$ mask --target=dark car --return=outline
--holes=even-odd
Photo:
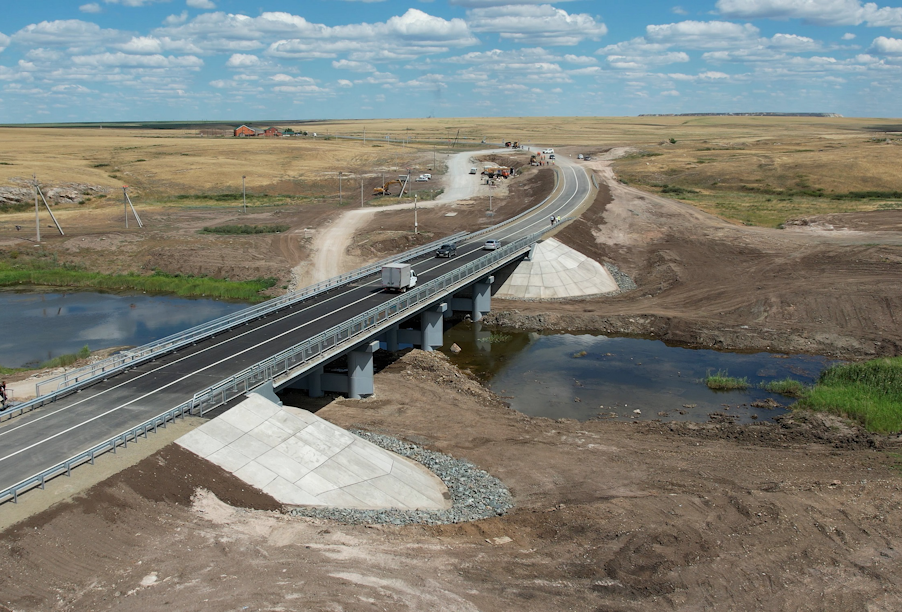
[[[436,257],[445,257],[449,258],[455,256],[456,256],[457,247],[453,244],[443,244],[436,252]]]

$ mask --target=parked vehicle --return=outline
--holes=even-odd
[[[469,174],[474,175],[478,173],[478,169],[475,167],[471,167],[469,171]]]
[[[543,154],[548,155],[554,154],[554,149],[552,148],[547,148],[542,151]]]
[[[456,254],[457,248],[455,244],[443,244],[436,252],[436,257],[444,257],[449,258],[457,255]]]
[[[402,263],[385,264],[382,268],[382,286],[386,291],[404,292],[416,285],[417,277],[410,264]]]
[[[424,175],[419,175],[415,180],[415,182],[426,182],[430,179]]]
[[[486,250],[496,250],[502,246],[501,240],[494,239],[490,239],[485,242],[483,249]]]
[[[427,180],[431,180],[432,176],[431,173],[424,173],[421,175],[427,178]]]

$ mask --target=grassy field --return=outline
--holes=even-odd
[[[240,199],[245,175],[249,207],[300,205],[325,199],[337,201],[341,171],[345,203],[359,200],[359,176],[393,175],[401,170],[442,172],[439,155],[509,140],[528,146],[556,146],[561,154],[596,153],[613,146],[633,146],[637,153],[615,163],[617,174],[629,184],[684,200],[705,210],[740,223],[775,227],[792,218],[823,213],[902,208],[902,179],[896,170],[902,162],[902,126],[885,119],[730,117],[549,117],[330,121],[308,124],[284,122],[278,126],[317,132],[317,137],[270,139],[208,136],[211,130],[166,126],[170,129],[48,128],[0,128],[0,185],[25,184],[33,173],[46,184],[78,183],[104,186],[112,190],[106,199],[97,198],[85,205],[112,209],[121,205],[121,185],[128,185],[138,206],[217,208],[234,205]],[[855,193],[872,192],[866,198]]]

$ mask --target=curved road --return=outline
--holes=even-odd
[[[201,391],[249,367],[374,307],[392,297],[381,290],[381,280],[377,275],[317,296],[154,360],[137,366],[77,392],[43,408],[6,422],[0,428],[0,491],[4,490],[177,406]],[[549,228],[549,216],[567,216],[592,194],[592,187],[585,170],[562,159],[560,192],[543,208],[478,239],[465,240],[458,245],[458,257],[447,259],[424,259],[413,266],[423,284],[481,256],[481,248],[486,237],[508,241]]]

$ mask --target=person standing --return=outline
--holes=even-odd
[[[6,381],[0,381],[0,406],[5,408],[7,404],[7,398]]]
[[[553,227],[555,223],[555,217],[553,214],[550,219],[551,225]]]

